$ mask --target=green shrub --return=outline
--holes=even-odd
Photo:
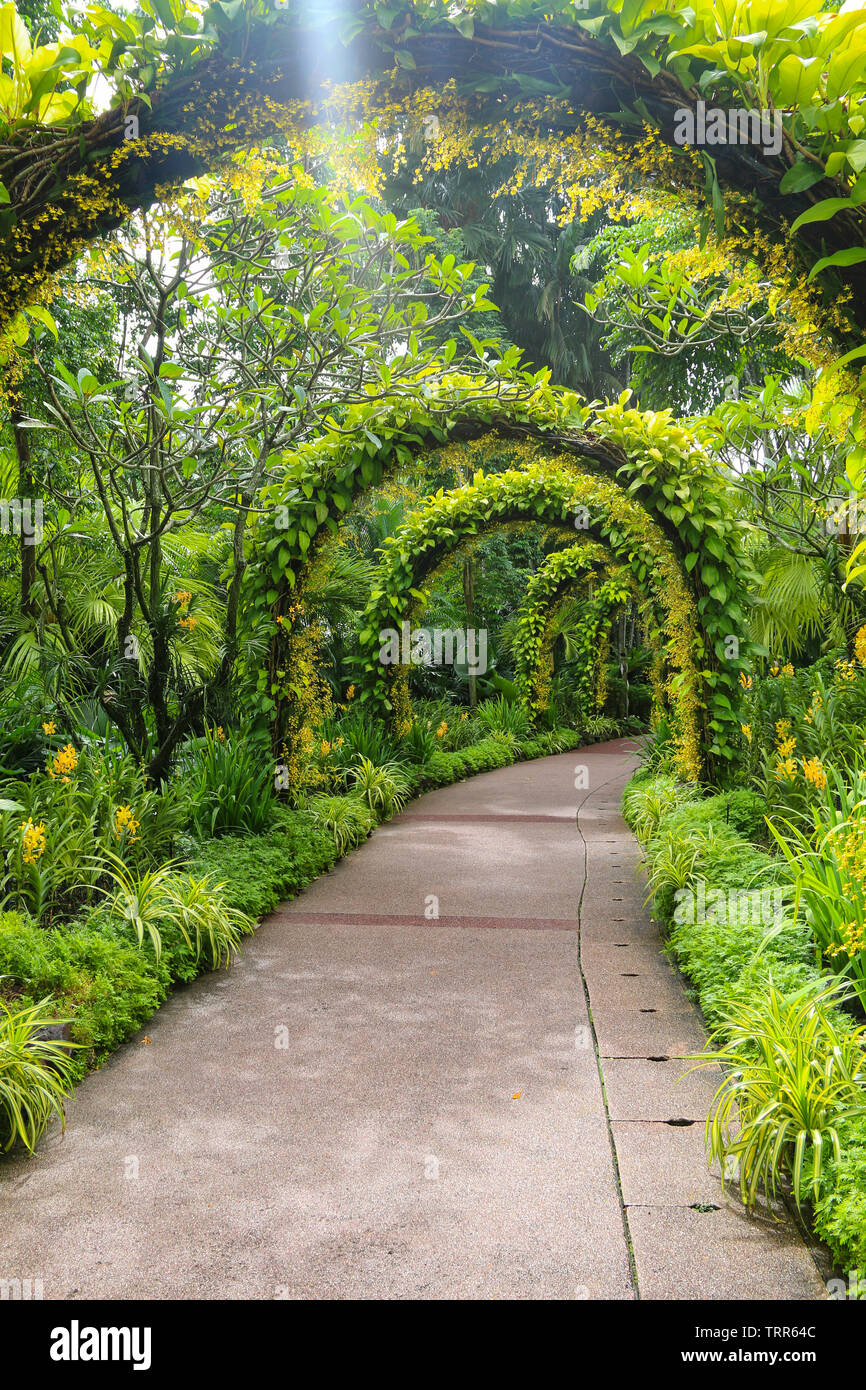
[[[663,818],[678,807],[698,800],[698,792],[696,788],[678,782],[674,775],[660,774],[653,777],[630,781],[625,788],[622,801],[623,815],[639,840],[646,842],[653,836]]]
[[[376,817],[388,818],[400,810],[410,795],[411,786],[403,764],[396,761],[387,762],[377,765],[362,755],[356,764],[348,772],[346,778],[347,785],[363,799]]]
[[[330,868],[339,856],[332,834],[312,812],[279,807],[273,811],[273,828],[264,836],[232,837],[205,842],[195,849],[189,865],[190,872],[196,875],[210,874],[224,883],[225,902],[258,920],[274,909],[280,901],[294,896],[320,874]],[[360,798],[334,797],[334,801],[351,802],[361,840],[372,829],[374,818]]]
[[[840,1156],[834,1159],[822,1192],[814,1204],[814,1223],[817,1234],[831,1247],[841,1268],[846,1271],[858,1270],[862,1280],[866,1280],[866,1120],[860,1118],[839,1126]],[[860,1297],[866,1297],[866,1283],[862,1283]]]
[[[52,994],[58,1014],[70,1018],[72,1039],[86,1048],[71,1058],[72,1075],[80,1075],[103,1059],[147,1020],[167,995],[174,974],[172,953],[164,951],[160,962],[136,948],[133,937],[99,911],[69,927],[40,928],[17,913],[0,914],[0,974],[8,977],[7,983],[23,990],[22,1002],[33,1003]]]
[[[519,738],[527,736],[530,729],[530,716],[524,705],[517,701],[508,701],[501,694],[497,699],[485,701],[479,704],[476,713],[477,724],[484,735],[489,735],[495,732],[504,732],[512,734]]]
[[[424,779],[427,784],[435,786],[448,785],[464,774],[462,770],[466,764],[462,755],[449,754],[438,749],[430,755],[424,765]],[[456,761],[459,756],[461,761]]]
[[[620,732],[618,723],[615,719],[601,715],[588,717],[584,723],[583,732],[584,739],[587,743],[604,742],[617,738]]]
[[[781,989],[790,990],[817,976],[811,963],[812,953],[808,932],[786,920],[776,924],[770,919],[742,922],[702,920],[696,923],[679,923],[673,927],[669,940],[679,965],[697,988],[702,1008],[709,1022],[718,1023],[730,1005],[742,996],[755,997],[765,989],[768,973],[772,975]]]
[[[527,760],[533,760],[544,756],[546,750],[540,738],[530,738],[521,742],[519,750],[521,757]]]

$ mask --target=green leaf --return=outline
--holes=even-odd
[[[805,225],[828,220],[835,216],[838,212],[859,206],[853,198],[843,198],[837,197],[822,200],[816,205],[799,216],[792,225],[791,231],[794,233]]]
[[[809,273],[808,280],[812,280],[825,269],[835,266],[849,266],[866,260],[866,246],[847,248],[839,251],[816,262]]]
[[[802,159],[788,169],[781,179],[779,186],[780,192],[784,194],[791,194],[803,191],[821,181],[826,175],[822,168]]]

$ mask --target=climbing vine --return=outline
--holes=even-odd
[[[597,543],[587,543],[552,552],[528,583],[525,599],[520,610],[514,642],[516,677],[522,699],[534,719],[548,708],[552,667],[551,619],[559,599],[594,567],[609,558],[605,548]],[[582,620],[575,635],[578,703],[579,715],[588,716],[600,634],[605,631],[614,610],[631,600],[632,588],[621,572],[607,578],[593,597],[586,604]]]

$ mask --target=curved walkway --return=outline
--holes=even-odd
[[[633,763],[629,744],[622,741],[503,769],[424,796],[263,925],[229,975],[207,975],[174,995],[141,1033],[81,1085],[70,1109],[66,1136],[52,1130],[34,1156],[0,1160],[1,1277],[42,1278],[48,1299],[115,1298],[810,1299],[825,1296],[817,1266],[792,1225],[751,1218],[726,1203],[703,1158],[703,1123],[715,1081],[705,1073],[676,1085],[704,1034],[642,905],[638,847],[618,815],[621,790]]]

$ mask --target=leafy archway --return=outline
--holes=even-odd
[[[493,450],[507,447],[518,469],[511,469],[514,508],[491,501],[490,524],[513,518],[565,523],[587,539],[599,540],[629,567],[642,591],[655,594],[668,619],[669,695],[680,711],[682,728],[691,731],[681,759],[692,777],[703,767],[717,776],[734,754],[739,673],[747,670],[756,651],[747,636],[741,586],[748,574],[741,543],[745,528],[721,471],[704,456],[695,437],[664,413],[640,412],[621,402],[598,409],[542,380],[532,392],[511,388],[478,388],[468,377],[454,376],[415,399],[399,400],[387,413],[379,406],[353,408],[326,436],[303,446],[287,460],[284,480],[265,489],[247,538],[244,616],[261,640],[270,634],[269,656],[258,675],[255,709],[271,723],[275,748],[283,758],[309,717],[308,689],[292,668],[307,568],[323,540],[336,532],[356,497],[421,452],[464,441],[488,439]],[[395,577],[379,627],[388,626],[411,605],[414,567],[407,552],[403,575]],[[423,537],[424,575],[436,564],[436,538]],[[520,491],[525,474],[531,474],[536,495]],[[501,488],[500,473],[474,486]],[[444,554],[457,537],[439,537],[439,553]],[[476,527],[484,519],[480,512],[469,519]]]
[[[708,648],[694,597],[670,544],[647,512],[614,483],[579,471],[565,455],[541,456],[526,467],[488,476],[478,475],[473,483],[436,496],[385,543],[377,588],[373,591],[360,635],[366,684],[365,697],[377,708],[403,722],[410,716],[399,667],[382,663],[383,637],[410,620],[427,573],[463,538],[514,520],[579,523],[587,538],[608,547],[616,559],[630,570],[638,584],[655,599],[664,614],[662,625],[668,672],[667,689],[675,731],[678,765],[683,776],[695,781],[714,759],[714,749],[726,746],[733,724],[734,674],[721,667],[714,673],[719,692],[706,688]],[[709,721],[708,701],[721,693],[727,707],[727,718]]]
[[[579,580],[583,579],[596,563],[606,559],[605,549],[596,545],[576,545],[550,554],[530,581],[519,613],[513,648],[515,657],[516,679],[523,701],[534,718],[548,708],[552,671],[551,619],[560,602]],[[585,606],[578,633],[577,684],[579,707],[582,715],[588,714],[599,650],[599,640],[616,611],[631,600],[634,590],[625,567],[621,566],[606,578]]]

